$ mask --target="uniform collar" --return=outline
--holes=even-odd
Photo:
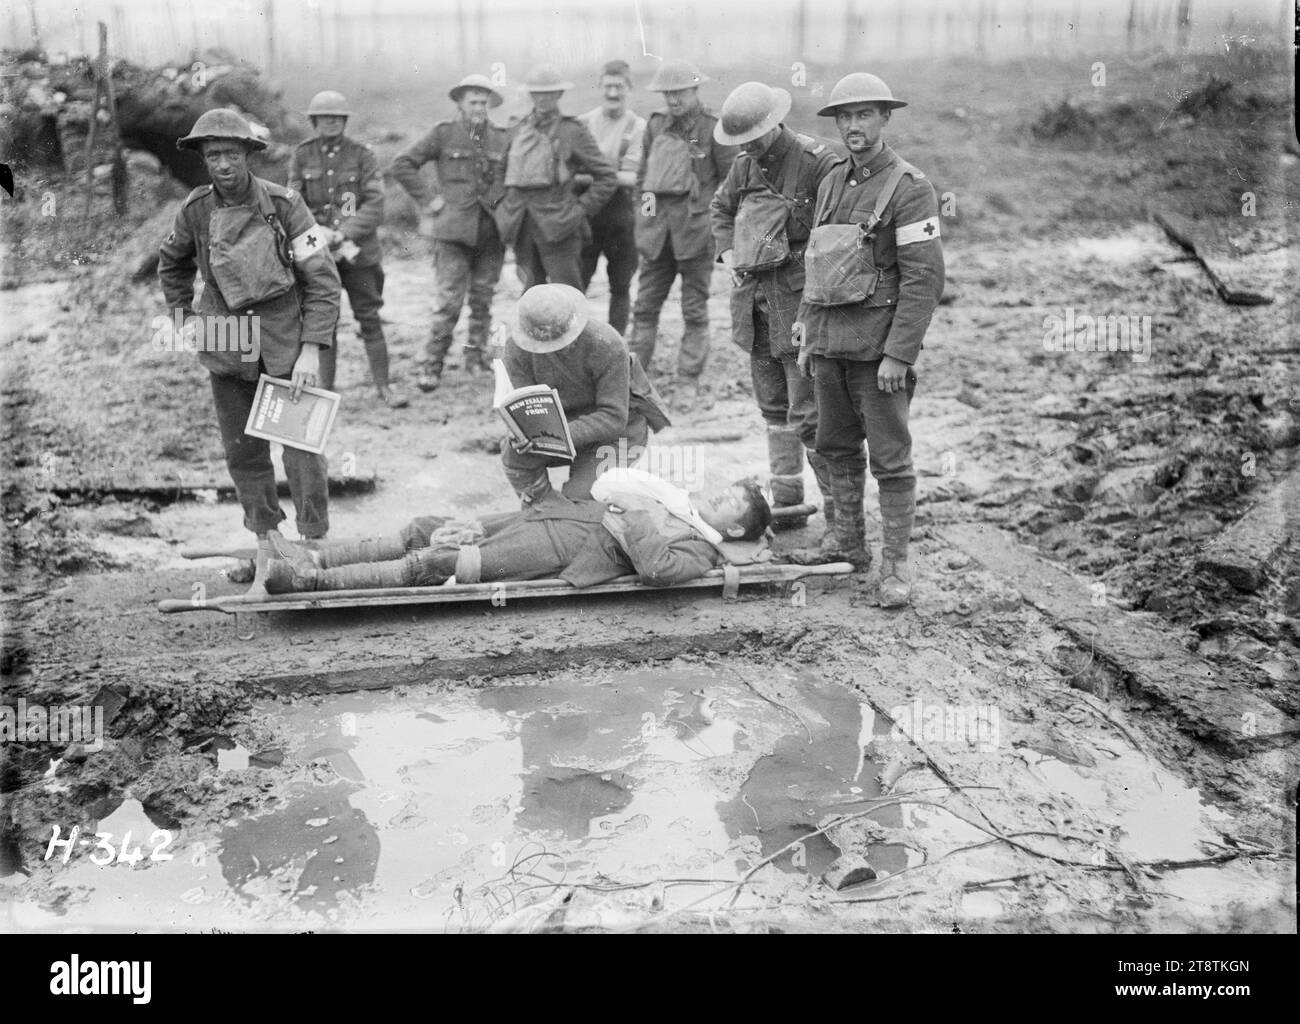
[[[783,159],[789,148],[794,142],[794,134],[787,126],[781,125],[779,134],[771,146],[759,159],[760,164],[767,166],[772,164],[779,160]]]
[[[886,143],[878,154],[874,156],[864,165],[859,165],[851,155],[849,162],[849,177],[862,180],[877,174],[896,160],[897,156]]]
[[[543,116],[534,109],[529,116],[532,123],[537,128],[545,130],[562,118],[563,115],[558,111]]]
[[[670,119],[668,127],[672,130],[680,132],[685,135],[691,135],[697,122],[705,112],[702,105],[680,117],[673,117],[669,115]]]

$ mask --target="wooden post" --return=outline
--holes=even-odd
[[[106,30],[101,22],[100,35],[102,75],[106,93],[113,141],[112,182],[114,212],[119,216],[124,215],[128,208],[127,177],[125,159],[123,151],[111,62],[109,56]]]
[[[1191,13],[1192,0],[1179,0],[1177,19],[1177,44],[1180,50],[1184,50],[1188,47],[1190,36],[1192,18]]]
[[[268,77],[274,76],[276,69],[276,48],[275,39],[276,29],[274,0],[264,0],[264,14],[266,22],[266,46],[265,69]]]

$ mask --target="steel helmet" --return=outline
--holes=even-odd
[[[242,141],[252,149],[263,150],[267,148],[267,142],[255,135],[248,121],[235,110],[226,108],[216,108],[204,112],[196,121],[189,135],[177,140],[177,148],[196,150],[200,148],[200,143],[207,140],[228,139]]]
[[[556,283],[549,283],[535,286],[525,291],[517,302],[512,334],[513,340],[524,351],[540,354],[558,351],[571,343],[585,328],[589,319],[584,294],[572,286]]]
[[[307,117],[324,116],[334,116],[349,117],[353,116],[353,112],[348,109],[345,97],[339,92],[332,90],[325,90],[317,93],[312,99],[306,111]]]
[[[746,82],[734,89],[723,103],[713,134],[716,141],[724,145],[738,145],[755,140],[779,125],[791,108],[792,98],[789,92],[780,88],[773,88],[759,82]]]
[[[695,87],[711,79],[704,75],[692,64],[682,59],[665,60],[657,70],[652,80],[647,87],[649,91],[667,92]]]
[[[873,102],[880,103],[890,108],[904,107],[908,103],[894,98],[890,89],[882,79],[869,73],[860,72],[849,74],[840,79],[832,89],[828,103],[816,112],[818,116],[834,116],[838,107],[854,103]]]
[[[487,92],[489,96],[489,106],[495,108],[502,105],[503,98],[486,75],[478,74],[469,74],[450,90],[449,95],[453,101],[458,103],[466,90],[475,89]]]
[[[553,65],[545,64],[531,70],[524,84],[525,90],[529,92],[563,92],[573,88],[573,83],[564,80],[558,71]]]

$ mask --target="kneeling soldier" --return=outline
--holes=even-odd
[[[823,543],[822,558],[849,561],[864,570],[872,559],[866,548],[863,504],[866,464],[861,447],[866,440],[872,473],[879,485],[883,532],[880,598],[884,607],[907,604],[912,584],[908,547],[914,519],[916,491],[908,417],[917,377],[913,368],[943,289],[944,269],[935,190],[922,172],[901,159],[881,138],[893,109],[907,105],[893,97],[887,85],[873,74],[853,73],[839,80],[819,116],[833,116],[851,158],[821,181],[806,259],[806,282],[799,316],[804,340],[799,362],[812,370],[818,414],[816,450],[828,463],[830,492],[822,494],[834,517],[834,531]]]
[[[511,439],[502,446],[502,461],[507,478],[524,503],[535,502],[551,491],[548,467],[569,465],[569,473],[562,492],[570,498],[590,498],[594,481],[604,471],[636,462],[644,452],[650,431],[669,425],[662,403],[639,364],[635,364],[621,336],[607,324],[589,318],[582,293],[564,284],[545,284],[528,289],[519,300],[512,335],[506,347],[505,365],[514,387],[542,384],[556,388],[567,419],[576,454],[572,462],[535,453],[531,446]]]
[[[381,248],[376,231],[384,216],[384,186],[372,149],[344,135],[350,112],[341,93],[326,89],[314,96],[306,112],[317,134],[296,147],[290,159],[287,183],[301,194],[325,234],[359,328],[371,374],[379,398],[392,408],[405,407],[409,401],[389,384],[389,356],[380,317],[384,279]],[[320,387],[333,390],[335,380],[337,325],[332,346],[321,351]]]

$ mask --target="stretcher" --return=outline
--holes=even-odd
[[[724,599],[735,598],[743,584],[789,583],[811,576],[827,577],[848,576],[853,566],[845,562],[808,566],[766,563],[716,568],[696,579],[668,587],[647,586],[634,576],[621,577],[603,584],[579,588],[559,579],[411,587],[280,594],[268,594],[262,585],[263,567],[260,563],[253,585],[248,594],[161,600],[157,608],[164,613],[215,611],[231,614],[239,613],[424,604],[460,603],[486,600],[498,604],[521,599],[569,597],[599,594],[675,591],[689,589],[721,588]],[[192,557],[209,557],[230,552],[210,552]]]

